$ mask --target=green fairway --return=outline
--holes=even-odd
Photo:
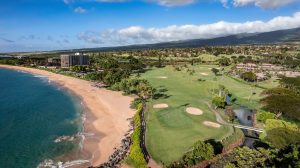
[[[148,80],[162,95],[157,99],[150,100],[147,104],[147,110],[146,117],[147,123],[146,142],[150,155],[158,162],[169,163],[178,159],[187,151],[188,151],[195,141],[199,140],[214,139],[220,140],[232,134],[233,131],[231,127],[225,126],[218,128],[211,128],[201,124],[205,121],[209,121],[216,122],[214,113],[209,108],[207,104],[210,104],[213,95],[210,89],[217,89],[220,83],[225,86],[237,99],[236,103],[254,108],[260,107],[258,101],[260,98],[259,96],[263,89],[254,87],[246,83],[227,76],[220,76],[216,77],[211,71],[210,69],[218,66],[210,65],[195,65],[188,68],[196,71],[192,76],[186,70],[186,68],[181,71],[175,71],[173,67],[169,66],[164,68],[150,70],[142,75],[142,77]],[[200,109],[203,111],[203,115],[195,116],[185,112],[186,107],[195,107]],[[169,107],[164,109],[154,109],[152,105],[163,103],[169,104]],[[276,84],[276,82],[265,82],[264,86],[272,86]],[[197,81],[201,78],[206,81]],[[252,95],[253,90],[256,94]]]

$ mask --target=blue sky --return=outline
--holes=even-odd
[[[232,34],[270,31],[274,30],[300,27],[300,4],[299,0],[8,0],[0,0],[0,52],[29,51],[35,51],[80,48],[113,46],[133,44],[151,43],[196,38],[212,38]]]

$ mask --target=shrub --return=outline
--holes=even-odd
[[[215,96],[212,101],[213,104],[218,108],[225,108],[226,104],[225,99],[224,98],[219,96]]]
[[[281,113],[286,116],[290,118],[300,120],[300,96],[296,94],[291,90],[284,88],[274,88],[265,91],[264,94],[267,95],[265,98],[261,99],[261,103],[263,104],[263,109],[280,115]]]
[[[244,139],[244,133],[240,130],[242,129],[234,128],[233,127],[234,131],[233,134],[232,134],[224,139],[222,141],[223,149],[227,150],[226,151],[230,149],[230,145],[239,141],[243,139]]]
[[[262,122],[265,123],[267,119],[275,119],[276,117],[276,115],[274,113],[262,111],[260,112],[259,112],[256,114],[257,120]]]
[[[193,146],[192,150],[183,155],[183,156],[179,161],[172,163],[166,167],[169,167],[167,168],[191,167],[205,160],[208,160],[213,158],[214,156],[214,148],[210,143],[206,143],[202,141],[197,141]]]
[[[97,80],[100,80],[101,79],[101,75],[99,73],[93,72],[91,73],[89,73],[84,76],[84,79],[89,80],[95,80],[93,81]]]
[[[251,149],[247,147],[238,147],[233,150],[228,154],[224,156],[220,155],[219,155],[217,159],[210,167],[213,168],[227,167],[228,168],[246,168],[265,167],[269,167],[265,165],[270,156],[268,151],[264,149],[254,150],[256,149]]]
[[[266,119],[266,124],[265,128],[266,130],[270,130],[276,128],[283,128],[295,131],[298,131],[298,129],[297,125],[292,123],[281,120],[273,119],[268,119],[267,121]]]
[[[257,77],[255,73],[251,72],[246,72],[241,74],[241,78],[245,80],[245,81],[252,82],[256,81]]]
[[[267,135],[264,140],[266,140],[272,146],[278,149],[282,149],[288,146],[288,145],[299,144],[300,142],[300,136],[299,131],[290,130],[285,128],[273,128],[275,129],[267,130],[266,133]]]
[[[71,67],[71,71],[75,72],[79,72],[77,73],[82,72],[86,72],[87,66],[76,65]]]
[[[198,81],[201,82],[205,82],[207,80],[199,78]]]
[[[224,66],[229,66],[231,62],[230,59],[226,57],[222,57],[222,58],[218,60],[219,64],[219,65]]]
[[[140,147],[141,141],[140,143],[141,131],[141,125],[140,114],[143,109],[143,106],[140,102],[137,106],[137,111],[133,118],[134,124],[134,131],[131,136],[132,142],[132,144],[130,148],[130,152],[128,157],[126,160],[127,163],[132,166],[136,168],[145,168],[147,167],[147,163],[142,152],[141,145]]]
[[[113,90],[122,91],[126,94],[136,94],[141,97],[145,99],[152,97],[155,90],[150,84],[147,80],[143,79],[135,79],[125,78],[118,82],[113,84],[110,88]]]
[[[290,145],[285,148],[279,150],[277,149],[272,149],[258,148],[250,149],[247,147],[240,147],[236,148],[231,152],[225,155],[218,155],[216,159],[212,163],[210,166],[212,168],[218,168],[222,167],[227,168],[242,168],[266,167],[279,168],[283,167],[287,168],[294,167],[299,167],[300,147],[299,145]]]
[[[195,70],[192,70],[188,73],[191,75],[193,75],[195,72]]]
[[[22,62],[20,60],[16,59],[8,59],[6,60],[5,58],[4,60],[0,60],[0,64],[14,65],[18,65]]]
[[[134,109],[138,109],[139,105],[142,103],[142,99],[139,98],[135,98],[131,103],[130,107]]]
[[[181,71],[180,67],[175,67],[176,72],[177,71]]]
[[[218,75],[219,71],[218,69],[214,68],[211,69],[211,70],[215,75],[216,77]]]
[[[280,81],[280,85],[283,87],[288,88],[296,92],[300,93],[300,77],[292,78],[294,77],[282,77],[282,79]]]
[[[272,146],[279,149],[283,148],[291,144],[293,144],[300,143],[300,137],[299,130],[297,126],[297,125],[281,120],[272,119],[268,119],[267,121],[266,119],[266,124],[265,128],[266,132],[260,135],[260,138],[264,140],[270,144]]]

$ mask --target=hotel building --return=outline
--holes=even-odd
[[[89,65],[89,56],[87,55],[85,55],[81,53],[76,53],[72,55],[61,55],[61,67],[63,68],[67,68],[77,65]]]

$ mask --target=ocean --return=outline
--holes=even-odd
[[[80,118],[81,110],[80,100],[67,91],[50,82],[45,77],[32,75],[32,74],[5,69],[0,68],[0,168],[35,168],[40,163],[46,159],[61,158],[71,153],[78,153],[78,142],[67,142],[55,143],[54,141],[57,137],[65,135],[73,135],[81,131],[81,123]]]

